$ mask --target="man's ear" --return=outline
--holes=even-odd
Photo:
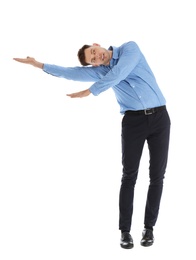
[[[94,43],[93,42],[93,46],[99,46],[100,48],[100,44]]]

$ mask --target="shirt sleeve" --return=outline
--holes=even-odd
[[[64,78],[68,80],[71,80],[85,82],[95,82],[99,80],[100,78],[100,76],[96,69],[97,68],[91,67],[65,67],[54,65],[48,64],[44,64],[43,69],[43,71],[49,74],[60,78]]]
[[[98,95],[102,92],[113,86],[117,85],[121,81],[126,79],[126,78],[131,72],[139,62],[141,57],[141,53],[139,48],[137,44],[135,42],[131,41],[122,45],[119,51],[118,63],[100,80],[92,85],[90,88],[91,93],[95,94],[93,95]]]

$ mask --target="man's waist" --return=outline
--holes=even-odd
[[[166,109],[166,108],[165,104],[164,106],[155,107],[153,108],[149,108],[142,110],[129,110],[125,111],[125,114],[136,114],[140,115],[138,114],[142,115],[140,114],[146,115],[150,115],[155,113]]]

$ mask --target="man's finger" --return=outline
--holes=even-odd
[[[79,93],[73,93],[72,94],[68,94],[66,95],[72,98],[80,97]]]
[[[25,58],[13,58],[13,60],[24,63],[30,63],[35,59],[33,58],[28,56]]]
[[[91,91],[90,93],[89,89],[88,89],[78,92],[70,94],[68,94],[66,95],[72,98],[80,98],[85,97],[89,95],[90,95]]]

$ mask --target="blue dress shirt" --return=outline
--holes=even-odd
[[[95,82],[89,89],[92,94],[96,96],[110,88],[112,88],[115,94],[117,101],[120,106],[120,113],[123,114],[128,110],[141,110],[165,105],[166,101],[157,83],[154,75],[141,51],[136,43],[132,41],[123,44],[119,47],[110,46],[109,49],[113,51],[112,58],[108,66],[103,65],[96,67],[91,66],[65,67],[48,64],[44,64],[43,71],[57,77],[61,77],[70,80],[86,82]]]

